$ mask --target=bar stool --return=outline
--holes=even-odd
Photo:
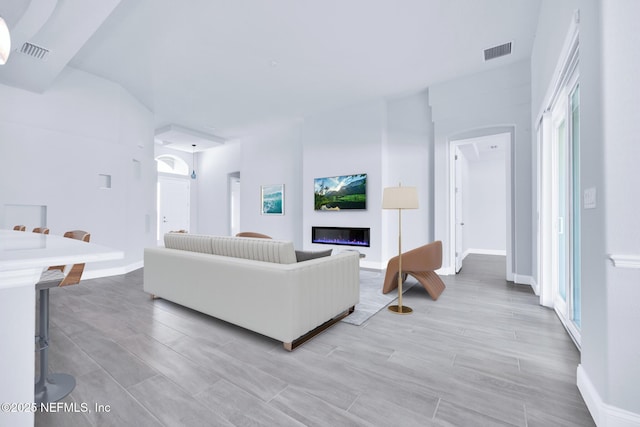
[[[50,230],[49,228],[43,227],[35,227],[32,232],[34,233],[49,234]]]
[[[84,268],[84,263],[65,267],[62,271],[58,269],[49,269],[44,271],[40,280],[35,286],[40,295],[38,336],[40,371],[39,377],[35,385],[35,404],[55,402],[63,398],[73,390],[76,384],[74,376],[62,373],[48,374],[49,323],[49,290],[54,287],[58,287],[79,284]],[[80,230],[65,232],[64,237],[90,242],[90,234]]]
[[[26,231],[26,226],[22,225],[17,225],[13,227],[13,230],[16,231],[24,231],[22,232]]]

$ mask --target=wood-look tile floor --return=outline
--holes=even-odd
[[[405,295],[403,303],[415,309],[412,315],[400,316],[383,309],[360,327],[341,322],[290,354],[278,342],[163,300],[152,300],[142,290],[142,269],[122,276],[83,281],[81,285],[51,290],[51,334],[50,371],[75,375],[77,386],[64,400],[68,405],[57,413],[36,413],[36,426],[482,426],[594,426],[592,419],[576,386],[576,370],[580,355],[552,310],[540,306],[530,288],[505,282],[505,257],[469,255],[459,275],[442,277],[448,286],[438,301],[433,302],[421,286],[413,286]]]

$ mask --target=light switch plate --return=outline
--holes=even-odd
[[[584,209],[592,209],[596,208],[597,195],[595,186],[584,190],[583,199],[583,203]]]

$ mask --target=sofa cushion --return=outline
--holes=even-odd
[[[301,262],[314,259],[323,257],[330,256],[332,252],[332,248],[327,250],[319,251],[305,251],[297,250],[295,251],[297,262]]]
[[[164,242],[166,248],[211,254],[212,255],[211,236],[190,234],[186,233],[168,233],[164,235]]]
[[[296,263],[296,257],[293,243],[289,241],[282,241],[260,238],[235,237],[217,236],[210,236],[213,254],[260,261],[284,264],[289,264]]]

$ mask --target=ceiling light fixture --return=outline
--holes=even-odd
[[[6,23],[2,17],[0,17],[0,65],[4,65],[7,61],[11,50],[11,40],[9,31],[8,27]]]
[[[195,150],[196,144],[192,144],[192,168],[191,179],[196,179],[195,164]]]

